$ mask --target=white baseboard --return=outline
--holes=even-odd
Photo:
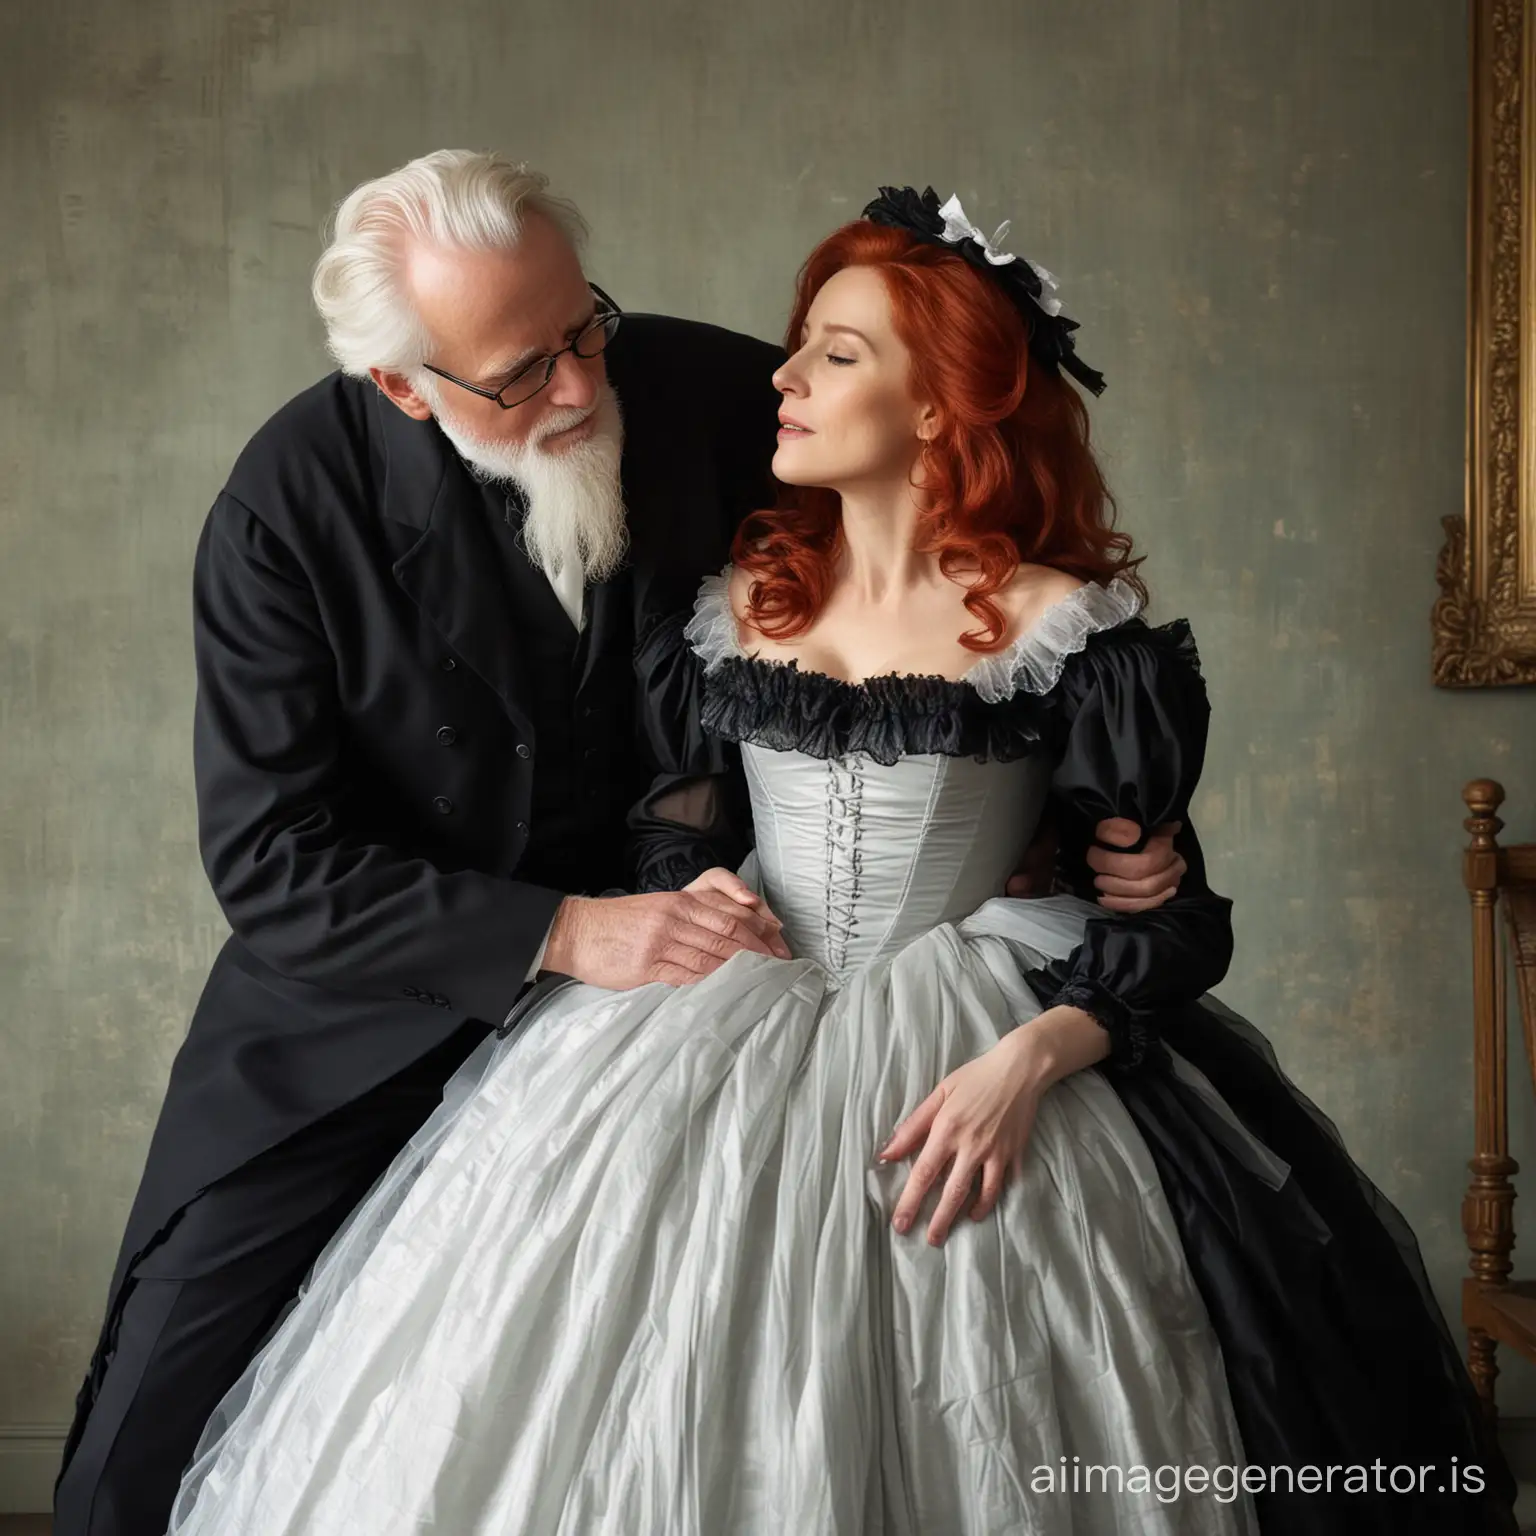
[[[61,1459],[68,1428],[66,1424],[0,1424],[0,1514],[31,1514],[51,1511],[53,1485]]]

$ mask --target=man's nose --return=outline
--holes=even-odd
[[[596,402],[602,379],[602,359],[582,359],[568,352],[556,361],[555,375],[548,387],[550,405],[567,408],[586,409]]]

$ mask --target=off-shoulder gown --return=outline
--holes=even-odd
[[[1147,626],[1127,585],[1083,586],[959,681],[892,676],[852,685],[744,654],[720,576],[707,581],[693,613],[641,646],[657,706],[653,732],[678,779],[739,751],[749,790],[756,849],[745,870],[783,921],[792,960],[741,954],[695,985],[614,992],[572,982],[539,987],[513,1030],[490,1037],[449,1086],[443,1104],[322,1255],[298,1302],[212,1421],[175,1506],[174,1535],[729,1536],[1184,1536],[1287,1531],[1474,1532],[1498,1501],[1469,1494],[1332,1501],[1234,1487],[1244,1462],[1382,1450],[1486,1462],[1485,1482],[1506,1491],[1405,1228],[1349,1161],[1321,1117],[1282,1079],[1257,1031],[1204,996],[1230,963],[1229,903],[1209,890],[1192,833],[1180,841],[1191,866],[1178,896],[1154,914],[1116,918],[1073,894],[1019,902],[1001,894],[1051,795],[1070,843],[1104,815],[1187,820],[1209,712],[1188,625]],[[877,1166],[876,1149],[942,1078],[1052,1003],[1086,1007],[1110,1032],[1111,1057],[1046,1093],[1021,1168],[985,1221],[962,1218],[942,1248],[889,1224],[910,1165]],[[647,851],[645,812],[636,823],[642,884],[680,884],[711,857],[703,830],[691,863],[674,841]],[[1208,1485],[1169,1494],[1171,1469],[1207,1468]],[[1377,1283],[1388,1282],[1368,1306],[1343,1285]]]

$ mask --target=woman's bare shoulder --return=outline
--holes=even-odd
[[[996,595],[995,599],[1007,614],[1010,638],[1027,631],[1047,609],[1064,599],[1087,584],[1083,579],[1049,566],[1021,563],[1009,581]]]

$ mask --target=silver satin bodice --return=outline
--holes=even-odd
[[[1043,754],[1003,763],[931,754],[907,756],[887,767],[861,754],[825,759],[746,744],[743,749],[757,836],[757,870],[762,893],[783,924],[792,953],[816,960],[835,974],[846,973],[897,950],[928,929],[969,916],[986,900],[1002,893],[1038,823],[1050,780],[1050,764]]]

